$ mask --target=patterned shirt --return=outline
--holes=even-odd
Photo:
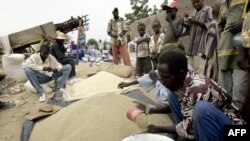
[[[150,43],[143,41],[145,42],[138,43],[136,47],[136,57],[137,57],[141,58],[148,57],[150,53],[149,44]],[[146,33],[145,33],[143,37],[139,36],[135,38],[135,42],[137,42],[139,40],[147,38],[150,38],[150,35]]]
[[[219,85],[216,82],[209,78],[202,75],[200,75],[193,73],[191,73],[187,75],[187,76],[184,83],[183,91],[176,95],[180,98],[181,95],[181,108],[183,116],[183,121],[179,123],[176,127],[177,133],[181,136],[183,136],[191,139],[195,137],[194,136],[192,125],[192,121],[193,117],[192,116],[194,107],[196,103],[196,102],[204,100],[213,103],[213,105],[219,109],[227,116],[232,120],[233,124],[238,125],[243,124],[243,121],[240,116],[239,110],[233,102],[231,96],[227,94],[227,92]]]
[[[155,44],[154,36],[155,35],[151,36],[149,47],[150,47],[150,52],[153,53],[160,53],[160,51],[164,37],[164,33],[161,33],[156,43]]]
[[[127,25],[124,19],[122,18],[117,19],[119,20],[112,19],[109,21],[107,30],[108,34],[110,32],[115,35],[119,36],[119,33],[120,35],[123,31],[127,31],[128,29]],[[116,38],[111,37],[111,44],[116,46],[123,45],[127,43],[126,35],[122,35],[124,36]]]
[[[200,54],[204,54],[205,50],[205,44],[204,46],[205,36],[207,29],[204,28],[200,26],[193,24],[191,27],[190,31],[189,40],[190,41],[189,46],[187,50],[187,55],[192,56]],[[208,6],[204,6],[201,10],[196,12],[195,17],[195,19],[202,23],[203,23],[207,26],[213,19],[212,14],[212,8]]]

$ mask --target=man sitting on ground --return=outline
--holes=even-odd
[[[66,65],[62,66],[51,54],[50,56],[50,47],[47,45],[42,45],[40,49],[40,53],[34,54],[27,59],[23,65],[25,72],[26,75],[28,79],[36,90],[37,94],[40,96],[39,100],[40,102],[44,102],[46,100],[44,90],[41,85],[42,84],[46,83],[52,80],[56,80],[60,77],[61,77],[58,83],[57,84],[57,91],[63,93],[64,89],[70,73],[71,71],[71,67],[70,65]]]
[[[65,54],[66,50],[64,46],[64,42],[66,38],[65,34],[61,32],[58,32],[57,35],[55,43],[51,46],[51,55],[53,55],[57,60],[59,62],[63,65],[67,65],[67,64],[71,65],[72,70],[71,68],[70,76],[69,77],[71,78],[75,76],[76,75],[75,66],[75,65],[73,57],[71,57],[65,56]]]
[[[228,95],[226,91],[214,81],[207,77],[193,73],[188,73],[187,59],[185,55],[176,51],[168,51],[161,54],[158,63],[158,70],[160,79],[154,71],[149,75],[153,81],[161,80],[159,81],[172,92],[167,94],[169,104],[164,107],[150,107],[143,105],[139,105],[139,108],[148,112],[151,114],[154,113],[165,113],[172,112],[178,125],[162,127],[161,126],[149,125],[148,132],[153,133],[167,132],[168,133],[176,133],[179,135],[178,140],[189,139],[194,139],[198,141],[202,141],[206,140],[211,141],[223,141],[223,133],[224,125],[238,125],[243,124],[243,120],[242,120],[240,115],[239,110],[233,101],[230,95]]]

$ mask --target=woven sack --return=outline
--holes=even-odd
[[[27,80],[27,78],[22,67],[22,64],[25,60],[25,55],[21,54],[14,54],[6,55],[7,54],[3,55],[2,61],[4,72],[11,78],[18,82],[22,82]]]
[[[99,68],[99,71],[105,71],[111,73],[120,77],[127,78],[131,76],[133,72],[133,71],[132,67],[128,66],[121,65],[117,65],[112,63],[105,62],[101,64]]]

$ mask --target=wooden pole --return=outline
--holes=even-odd
[[[79,59],[78,61],[79,57],[79,48],[81,44],[80,39],[80,35],[82,31],[82,19],[79,19],[79,23],[78,32],[77,47],[76,60],[76,64],[80,63],[79,62]]]

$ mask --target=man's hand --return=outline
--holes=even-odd
[[[161,133],[163,131],[161,129],[154,125],[148,125],[148,128],[147,133]]]
[[[241,22],[234,22],[230,24],[229,23],[229,28],[228,28],[231,33],[235,35],[236,34],[240,32],[241,32],[243,23]]]
[[[239,68],[245,71],[248,71],[250,68],[249,60],[248,51],[246,49],[242,48],[239,49],[240,53],[237,57],[237,64]]]
[[[145,40],[146,42],[150,42],[150,38],[146,38]]]
[[[166,20],[169,22],[173,21],[172,20],[172,14],[167,14]]]
[[[112,34],[111,37],[116,38],[118,38],[118,35],[114,34]]]
[[[55,73],[59,72],[58,69],[53,69],[54,74]]]
[[[123,31],[122,33],[119,34],[120,37],[123,37],[124,35]]]
[[[152,53],[152,57],[151,55],[152,60],[157,60],[159,55],[156,53]]]
[[[125,87],[131,86],[129,84],[125,82],[122,82],[118,84],[118,89],[123,89]]]
[[[193,17],[189,17],[187,18],[189,23],[192,24],[196,23],[197,20]]]
[[[132,101],[137,104],[136,107],[143,111],[147,114],[151,114],[151,112],[150,107],[145,104],[138,101]]]
[[[149,74],[149,76],[152,80],[156,82],[158,79],[157,75],[155,71],[151,71]]]
[[[54,70],[50,67],[45,67],[44,66],[43,71],[47,71],[50,72]]]
[[[237,60],[237,64],[239,68],[245,71],[248,71],[250,67],[249,62],[245,59],[239,57]]]

